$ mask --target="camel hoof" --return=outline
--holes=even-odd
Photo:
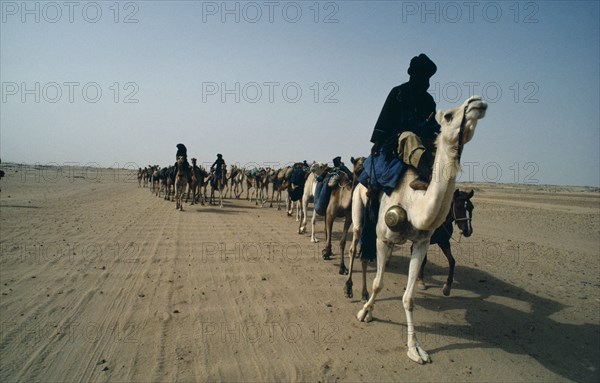
[[[417,288],[420,290],[427,290],[427,286],[425,284],[423,280],[417,280]]]
[[[348,275],[349,271],[345,266],[340,266],[339,273],[341,275]]]
[[[366,293],[363,293],[361,299],[363,303],[365,303],[369,300],[370,296],[369,296],[368,292],[364,292]]]
[[[409,349],[407,353],[408,357],[413,361],[419,364],[430,363],[431,361],[430,357],[429,356],[419,345],[413,347],[409,347]]]
[[[311,238],[311,242],[314,243],[318,243],[319,242],[318,239],[314,238]]]
[[[443,290],[443,295],[445,296],[449,296],[451,292],[451,285],[445,284],[444,283]]]
[[[357,319],[362,322],[368,322],[372,321],[372,314],[370,309],[363,309],[365,308],[361,309],[357,315]]]
[[[353,291],[352,293],[353,282],[350,280],[348,280],[345,284],[344,289],[343,287],[345,297],[351,299],[349,298],[353,298]]]
[[[322,255],[323,259],[323,260],[328,261],[330,261],[332,258],[330,254],[324,254]]]

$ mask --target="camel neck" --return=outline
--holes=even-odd
[[[460,169],[460,164],[458,160],[458,151],[444,144],[440,133],[436,141],[436,153],[432,175],[432,179],[428,188],[420,200],[421,203],[415,207],[423,213],[416,215],[420,218],[412,224],[420,230],[433,230],[443,223],[445,219],[451,203],[456,183],[456,178]]]

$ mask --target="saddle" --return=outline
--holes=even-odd
[[[405,172],[408,167],[401,160],[395,157],[389,158],[383,153],[380,153],[375,155],[371,155],[365,160],[364,167],[364,171],[358,176],[358,182],[359,182],[369,189],[382,190],[389,196],[394,189]]]
[[[378,217],[380,203],[377,191],[381,190],[389,196],[392,192],[405,172],[408,166],[395,156],[386,155],[385,151],[370,156],[365,160],[363,172],[358,176],[358,181],[371,191],[364,209],[359,254],[361,260],[371,262],[376,259],[376,228]]]
[[[317,184],[315,192],[314,201],[315,211],[321,216],[325,215],[332,191],[339,186],[340,172],[341,170],[338,168],[333,168],[328,171],[317,178]]]
[[[297,201],[301,199],[303,194],[306,177],[305,179],[305,169],[301,167],[294,169],[291,174],[290,179],[290,186],[288,189],[288,193],[292,201]]]

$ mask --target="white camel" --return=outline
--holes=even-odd
[[[411,360],[420,363],[431,362],[430,357],[420,345],[416,336],[413,318],[415,285],[421,264],[429,246],[430,238],[436,228],[443,223],[449,210],[455,188],[456,177],[460,169],[460,156],[464,145],[472,139],[478,120],[484,117],[488,105],[477,96],[473,96],[464,102],[460,107],[437,113],[436,118],[442,129],[436,140],[436,153],[431,183],[426,191],[415,191],[408,186],[418,175],[411,169],[407,171],[389,197],[382,192],[376,230],[377,262],[377,272],[373,282],[372,295],[357,315],[358,320],[368,322],[372,320],[374,302],[383,285],[383,278],[386,262],[391,255],[394,244],[401,244],[411,239],[413,247],[409,268],[407,286],[402,299],[407,321],[408,349],[407,354]]]
[[[327,163],[319,163],[313,162],[310,167],[310,173],[307,178],[304,186],[304,190],[302,198],[302,203],[299,207],[300,211],[300,224],[298,232],[300,234],[304,234],[306,230],[308,202],[313,202],[317,184],[317,178],[328,169]],[[315,222],[316,214],[313,208],[313,213],[311,221],[312,230],[311,235],[311,242],[316,243],[318,242],[315,236]]]

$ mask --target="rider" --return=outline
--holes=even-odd
[[[434,119],[436,107],[433,97],[427,92],[430,77],[434,75],[437,69],[436,65],[423,53],[412,58],[408,69],[409,81],[392,89],[384,104],[372,134],[371,141],[373,143],[372,154],[376,154],[382,151],[388,159],[395,154],[406,164],[412,166],[420,176],[409,184],[415,190],[426,190],[430,180],[432,163],[435,151],[435,139],[441,128]]]
[[[195,172],[200,169],[197,165],[197,159],[195,158],[193,158],[191,159],[192,163],[192,170]]]
[[[180,143],[176,145],[177,148],[176,159],[181,156],[184,158],[183,170],[188,170],[189,168],[189,164],[187,160],[187,149],[184,144]],[[177,161],[175,164],[175,169],[177,169]]]
[[[225,162],[222,157],[222,154],[217,154],[217,159],[213,164],[210,169],[211,169],[211,171],[216,168],[216,173],[215,171],[216,177],[217,179],[221,179],[223,176],[223,170],[224,172],[226,166]]]

